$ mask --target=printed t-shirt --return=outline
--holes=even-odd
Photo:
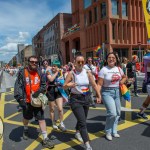
[[[30,72],[30,75],[29,73],[26,68],[25,70],[25,74],[26,88],[25,86],[26,94],[26,102],[29,103],[31,102],[31,97],[30,99],[31,94],[31,90],[33,92],[39,91],[38,90],[40,87],[40,78],[37,72]],[[30,85],[30,81],[31,79],[31,87]],[[30,76],[30,80],[29,79]]]
[[[107,66],[105,67],[103,67],[100,71],[98,76],[104,80],[103,87],[119,87],[119,83],[122,78],[122,77],[124,74],[122,69],[121,68],[114,66],[116,67],[111,68]],[[120,71],[118,70],[120,69]]]

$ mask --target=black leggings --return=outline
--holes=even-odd
[[[84,103],[76,102],[75,102],[71,104],[71,108],[77,120],[76,129],[77,130],[79,130],[82,138],[85,144],[87,141],[89,141],[89,137],[88,135],[86,121],[88,113],[89,107],[89,105],[85,105]]]

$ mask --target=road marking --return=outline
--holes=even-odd
[[[25,150],[29,150],[34,149],[42,142],[42,135],[40,135],[37,139],[32,142]],[[69,110],[64,114],[64,120],[69,116],[72,112],[73,111]],[[47,134],[50,134],[52,132],[52,128],[50,127],[48,128],[47,129]],[[61,146],[61,148],[62,148],[62,147]]]
[[[127,111],[125,113],[125,122],[128,121],[132,120],[131,119],[131,112]],[[125,107],[128,109],[131,109],[131,100],[130,102],[126,101],[125,103]]]
[[[3,93],[1,94],[0,107],[0,115],[2,119],[3,121],[4,119],[4,114],[5,100],[5,93]],[[3,144],[3,136],[0,140],[0,150],[2,150]]]
[[[17,112],[5,118],[5,120],[11,119],[11,118],[16,116],[20,114],[22,112]]]

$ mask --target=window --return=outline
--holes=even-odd
[[[112,38],[115,39],[115,23],[112,23]]]
[[[92,11],[90,9],[89,14],[89,24],[93,23],[92,22]]]
[[[84,8],[85,8],[89,7],[92,3],[92,0],[84,0]]]
[[[106,3],[104,2],[102,3],[101,4],[101,18],[105,18],[106,16]]]
[[[84,16],[84,22],[86,27],[88,25],[87,21],[87,17],[85,13]]]
[[[118,9],[119,4],[117,0],[111,0],[112,4],[112,15],[119,15],[119,7]]]
[[[96,23],[98,19],[97,16],[98,18],[97,13],[98,10],[96,6],[94,9],[94,18]]]
[[[91,57],[93,58],[93,51],[89,52],[86,52],[86,58]]]
[[[122,2],[122,16],[128,16],[127,8],[128,6],[127,2]]]

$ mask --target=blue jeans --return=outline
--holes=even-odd
[[[103,87],[102,90],[102,99],[105,105],[107,112],[106,120],[105,131],[107,135],[107,133],[111,134],[115,134],[117,133],[117,129],[118,121],[120,117],[121,111],[120,95],[120,91],[119,88],[107,88]]]

